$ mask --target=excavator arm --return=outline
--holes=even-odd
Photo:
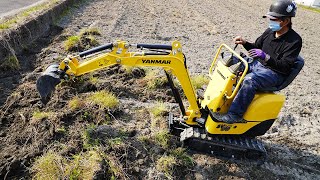
[[[191,83],[189,73],[185,63],[185,58],[182,52],[181,44],[177,41],[175,41],[170,45],[140,44],[129,44],[124,41],[118,41],[114,43],[101,46],[81,53],[77,56],[73,57],[68,57],[60,63],[57,69],[45,71],[43,75],[37,80],[37,87],[41,97],[47,101],[50,97],[55,88],[53,87],[61,81],[57,79],[63,77],[68,77],[70,78],[83,75],[84,74],[108,67],[115,64],[119,64],[129,66],[138,66],[161,67],[163,68],[168,76],[174,75],[179,81],[182,87],[184,93],[187,98],[190,105],[187,110],[188,111],[183,112],[185,123],[192,125],[198,124],[194,120],[195,118],[199,118],[201,115],[194,88]],[[129,52],[130,47],[153,50],[149,52]],[[87,61],[81,62],[77,59],[80,57],[85,57],[88,56],[96,56]],[[109,52],[101,53],[103,51],[108,49],[112,50]],[[49,81],[48,78],[54,79]],[[99,56],[95,53],[100,53]],[[53,81],[55,84],[51,85]],[[52,86],[53,88],[47,88]]]

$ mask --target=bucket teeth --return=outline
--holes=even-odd
[[[53,65],[50,65],[42,74],[37,80],[36,85],[41,98],[41,102],[44,104],[47,104],[51,97],[55,89],[55,86],[60,83],[61,80],[60,79],[59,65],[55,65],[57,64]]]

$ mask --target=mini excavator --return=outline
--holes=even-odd
[[[255,137],[265,134],[276,120],[285,100],[285,96],[274,92],[286,87],[300,71],[303,65],[303,59],[299,58],[288,79],[279,87],[259,92],[255,96],[252,102],[245,113],[241,122],[231,124],[227,124],[216,119],[213,113],[226,113],[238,91],[239,88],[248,70],[248,60],[243,52],[239,54],[233,49],[224,44],[219,47],[209,70],[209,74],[210,80],[203,95],[197,95],[194,88],[191,83],[188,69],[186,63],[186,58],[182,51],[182,47],[179,41],[174,41],[171,45],[155,44],[130,44],[124,41],[118,41],[100,46],[80,53],[76,56],[70,56],[64,59],[60,64],[50,65],[37,80],[37,88],[41,97],[41,101],[46,104],[55,90],[55,86],[64,78],[72,78],[116,64],[131,66],[138,66],[161,67],[163,68],[173,93],[174,97],[180,108],[181,114],[178,118],[170,112],[167,118],[169,125],[169,129],[172,134],[179,136],[181,141],[188,147],[193,150],[229,158],[260,160],[264,161],[266,157],[266,150],[261,141]],[[173,83],[173,76],[175,76],[180,83],[183,91],[189,103],[188,109],[186,108],[182,100],[181,95]],[[134,48],[140,51],[132,52],[128,50]],[[79,60],[81,58],[85,59],[82,63]],[[87,57],[92,57],[88,60],[85,60]]]

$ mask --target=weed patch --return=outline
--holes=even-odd
[[[72,51],[76,50],[80,48],[79,45],[80,47],[80,37],[78,36],[70,36],[70,38],[69,36],[65,42],[64,41],[64,46],[66,51]]]
[[[51,117],[53,114],[53,112],[45,112],[35,111],[32,115],[31,123],[34,124],[44,119]]]
[[[82,29],[80,32],[80,36],[91,35],[101,35],[101,34],[98,28],[92,27],[93,28]]]
[[[77,96],[73,97],[68,103],[68,107],[73,110],[83,108],[85,106],[85,102]]]
[[[164,103],[162,102],[157,102],[154,107],[150,108],[150,111],[153,116],[157,118],[157,117],[161,117],[165,115],[168,111]]]
[[[89,149],[98,145],[99,145],[100,142],[99,139],[94,136],[94,132],[97,126],[95,125],[91,125],[86,129],[85,130],[82,136],[83,141],[83,145],[84,149]]]
[[[168,156],[165,155],[163,156],[159,159],[157,160],[156,165],[156,169],[161,172],[165,173],[166,176],[170,179],[172,179],[172,176],[174,171],[174,167],[175,167],[177,163],[176,158],[170,155]]]
[[[6,70],[19,70],[20,68],[20,64],[16,56],[9,56],[9,58],[8,56],[0,66],[1,69]]]
[[[160,131],[154,134],[153,139],[154,137],[155,144],[159,145],[160,146],[165,149],[167,149],[169,147],[169,143],[171,136],[167,130],[164,130]]]
[[[159,75],[160,72],[159,69],[155,69],[153,70],[147,70],[146,72],[146,76],[143,78],[146,83],[147,88],[150,89],[155,89],[160,88],[165,86],[168,82],[167,78],[164,76]]]
[[[107,90],[103,90],[98,92],[92,93],[88,98],[87,96],[87,101],[88,101],[95,105],[99,105],[101,109],[102,108],[105,108],[110,109],[115,108],[119,105],[119,101],[117,97],[113,94],[109,92],[105,91]]]
[[[32,170],[35,174],[33,178],[36,179],[92,179],[96,171],[100,170],[100,166],[102,159],[100,155],[95,151],[86,151],[88,152],[81,153],[73,156],[73,159],[68,159],[63,157],[57,153],[53,152],[50,152],[42,156],[36,160],[32,167]]]
[[[67,162],[62,156],[57,153],[53,152],[50,152],[38,158],[34,163],[32,167],[32,171],[35,173],[33,178],[38,180],[47,179],[51,180],[58,179],[64,179],[66,175],[63,168]]]
[[[96,40],[94,35],[100,35],[100,33],[97,28],[91,28],[87,29],[84,29],[80,31],[79,35],[72,36],[68,37],[66,41],[64,43],[65,50],[70,52],[71,51],[76,51],[76,52],[91,48],[91,47],[99,45],[98,41]]]

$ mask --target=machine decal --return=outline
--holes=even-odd
[[[153,64],[170,64],[171,62],[171,60],[142,60],[142,63]]]

